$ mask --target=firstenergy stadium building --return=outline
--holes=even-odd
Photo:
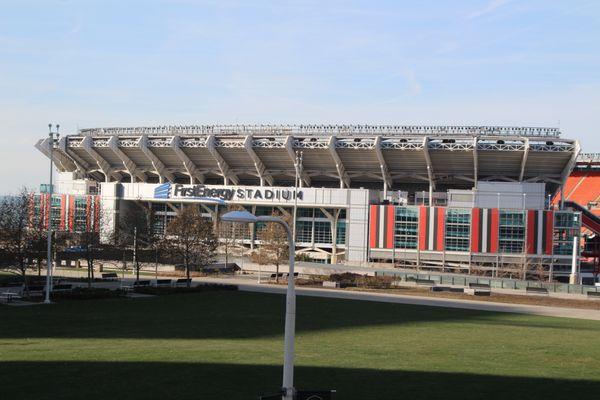
[[[340,126],[303,125],[297,126],[245,125],[221,126],[214,125],[84,129],[51,142],[49,138],[40,140],[35,146],[47,156],[53,145],[53,162],[60,172],[52,200],[44,192],[35,196],[36,209],[56,230],[85,230],[102,209],[104,227],[112,230],[134,202],[153,211],[155,232],[160,235],[185,204],[194,204],[213,220],[229,205],[239,205],[258,215],[277,213],[292,215],[297,205],[295,228],[297,251],[314,261],[366,266],[388,263],[400,266],[469,272],[472,268],[498,270],[504,266],[539,265],[559,277],[570,272],[573,237],[580,235],[582,223],[596,223],[574,204],[562,202],[561,192],[578,160],[580,148],[578,141],[561,137],[558,128],[463,126]],[[249,248],[261,245],[254,229],[250,229],[242,243]],[[300,180],[295,189],[295,176]]]

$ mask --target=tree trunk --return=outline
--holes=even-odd
[[[88,283],[88,287],[90,290],[92,286],[93,272],[93,266],[92,261],[90,256],[88,255],[87,261]]]
[[[189,264],[186,263],[186,284],[189,289],[191,287],[190,276],[190,271]]]
[[[279,265],[277,262],[276,267],[276,283],[280,282],[279,281]]]
[[[190,272],[189,259],[187,255],[186,254],[184,262],[185,261],[186,279],[186,284],[189,289],[191,287],[190,276]]]

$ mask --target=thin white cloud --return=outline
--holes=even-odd
[[[511,2],[513,0],[492,0],[483,8],[475,11],[468,14],[467,17],[469,19],[475,19],[491,13],[497,9]]]

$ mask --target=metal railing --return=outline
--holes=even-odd
[[[577,158],[577,162],[587,163],[600,162],[600,153],[580,153]]]
[[[419,136],[504,136],[557,138],[562,134],[558,128],[550,127],[521,127],[499,126],[409,125],[326,125],[310,124],[308,125],[199,125],[177,126],[135,127],[116,127],[79,129],[78,134],[83,135],[187,135],[193,134],[204,135],[281,135],[312,136],[329,135],[350,136],[373,135],[406,136],[414,135]]]
[[[390,276],[395,277],[404,281],[409,281],[413,279],[423,279],[430,280],[441,285],[452,285],[468,287],[469,283],[480,284],[485,284],[489,285],[491,289],[500,289],[525,290],[529,287],[538,288],[545,288],[549,292],[585,295],[588,292],[600,292],[600,288],[592,285],[566,284],[568,283],[519,280],[514,279],[481,277],[471,275],[467,276],[437,274],[429,273],[385,271],[376,270],[376,276]]]

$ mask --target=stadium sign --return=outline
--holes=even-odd
[[[233,187],[229,188],[218,187],[212,188],[201,184],[191,185],[165,183],[158,186],[154,189],[154,198],[163,199],[196,199],[200,200],[205,199],[212,200],[217,199],[226,201],[245,200],[294,200],[297,195],[297,200],[303,200],[303,192],[300,190],[296,192],[294,190],[277,188],[250,187],[238,188]]]

